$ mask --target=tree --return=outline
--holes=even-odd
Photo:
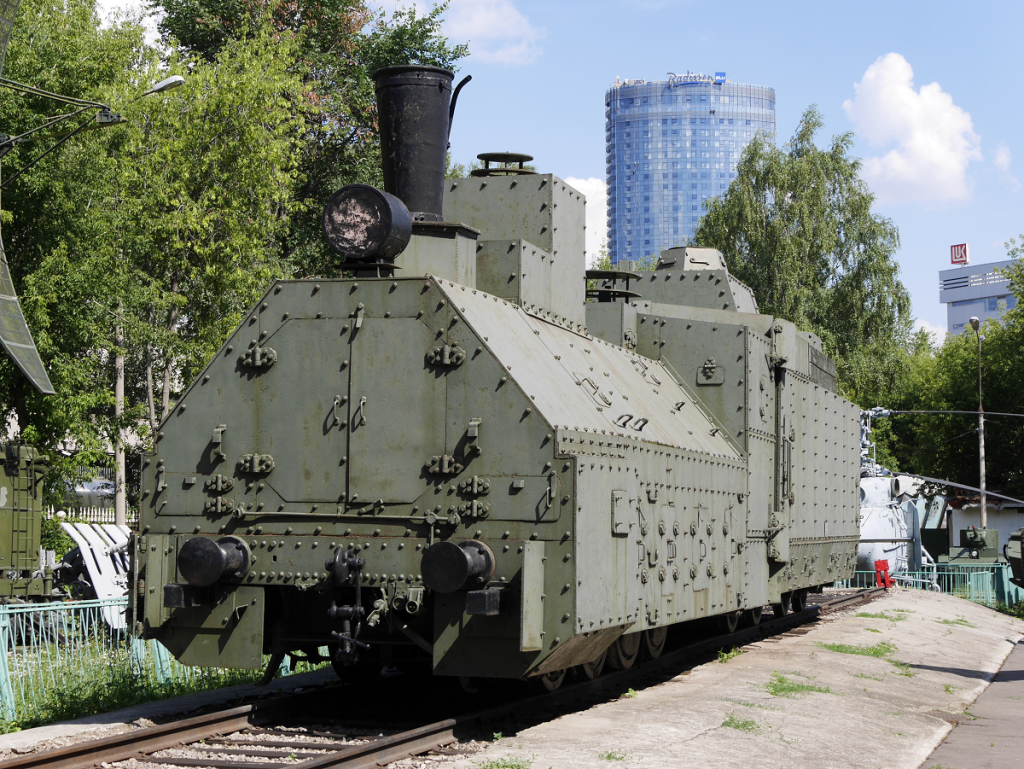
[[[900,415],[888,420],[889,445],[902,469],[977,487],[979,478],[977,419],[973,412],[968,414]],[[978,409],[979,343],[974,332],[968,329],[959,335],[950,335],[940,347],[919,350],[912,358],[902,397],[886,405],[905,410],[944,410],[974,412]],[[984,407],[986,412],[1024,414],[1024,391],[1020,386],[1020,373],[1024,368],[1024,304],[1006,311],[1001,318],[988,320],[982,327],[981,361]],[[987,484],[990,489],[1020,498],[1024,497],[1024,462],[1019,448],[1024,445],[1024,418],[991,416],[985,419]],[[1017,259],[1005,272],[1010,280],[1010,289],[1016,297],[1024,297],[1024,262]],[[1010,257],[1020,257],[1020,246],[1013,239],[1006,244]]]
[[[298,141],[303,126],[293,106],[302,101],[302,82],[294,67],[296,54],[292,38],[270,29],[227,44],[211,61],[173,54],[162,64],[142,43],[142,27],[128,23],[132,44],[111,79],[90,89],[76,83],[65,89],[119,106],[127,123],[80,136],[17,181],[4,201],[12,217],[18,256],[32,256],[32,264],[19,272],[23,305],[59,395],[41,399],[8,366],[0,380],[0,398],[17,412],[23,436],[51,452],[59,466],[50,479],[58,497],[77,467],[110,463],[107,454],[121,427],[146,436],[168,410],[176,392],[193,377],[272,278],[291,276],[290,265],[280,263],[274,243],[288,224],[285,210],[297,183]],[[129,407],[120,419],[113,418],[114,360],[123,354]],[[171,73],[187,74],[186,85],[165,95],[137,99],[154,81]],[[56,10],[29,15],[40,27],[27,30],[41,39],[53,38]],[[101,42],[104,37],[90,3],[79,0],[76,7],[88,10],[79,21]],[[29,0],[22,5],[34,11],[49,0]],[[74,456],[60,456],[57,447],[68,449]],[[47,63],[31,59],[41,70]]]
[[[805,112],[794,135],[783,150],[775,147],[770,136],[759,133],[744,151],[737,168],[737,177],[723,196],[710,199],[694,237],[696,244],[722,250],[731,272],[752,288],[761,312],[785,318],[821,337],[825,352],[836,360],[842,393],[865,407],[898,389],[905,371],[911,326],[909,294],[898,278],[899,269],[893,257],[899,246],[899,233],[892,221],[870,212],[874,197],[859,176],[860,162],[849,155],[854,136],[848,133],[835,137],[827,148],[819,149],[813,141],[824,120],[814,105]]]
[[[19,178],[13,175],[56,141],[52,137],[19,146],[4,158],[4,233],[7,255],[29,324],[58,395],[46,399],[38,394],[4,355],[0,357],[0,407],[5,417],[15,416],[22,438],[39,445],[55,465],[45,488],[50,502],[60,502],[83,466],[106,464],[113,402],[111,360],[112,337],[108,315],[92,300],[106,292],[111,269],[103,259],[113,251],[114,237],[101,220],[95,194],[105,183],[111,170],[103,149],[103,131],[82,133]],[[22,0],[5,62],[4,76],[54,92],[105,101],[114,94],[128,92],[148,59],[141,25],[126,21],[101,30],[92,1]],[[63,106],[41,97],[19,95],[7,89],[0,91],[0,123],[8,133],[19,133],[41,124]],[[27,288],[32,279],[42,285],[41,269],[76,254],[89,256],[42,294]]]
[[[337,257],[324,243],[321,226],[322,208],[333,193],[346,184],[361,183],[382,187],[373,74],[379,67],[402,64],[421,64],[454,69],[457,61],[469,54],[467,44],[451,45],[441,33],[441,16],[447,5],[436,6],[421,16],[414,7],[396,11],[389,20],[383,11],[371,12],[364,0],[323,0],[317,3],[288,0],[157,0],[152,6],[166,12],[159,25],[165,41],[211,61],[229,41],[250,38],[266,19],[278,35],[293,37],[297,53],[293,69],[304,81],[302,101],[294,106],[303,120],[303,133],[299,143],[298,184],[285,211],[290,222],[275,241],[281,257],[300,275],[335,274]]]

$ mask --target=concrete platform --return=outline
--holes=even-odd
[[[967,709],[966,720],[961,720],[929,757],[923,766],[953,769],[1009,769],[1024,766],[1024,643],[1019,640],[993,681]]]
[[[805,633],[761,642],[745,648],[744,653],[724,663],[712,662],[635,695],[533,727],[492,744],[483,752],[451,764],[462,769],[504,759],[516,760],[536,768],[699,767],[729,768],[772,767],[917,769],[968,710],[978,716],[972,705],[1000,669],[1010,650],[1018,647],[1024,623],[962,599],[920,591],[895,589],[867,606],[823,619]],[[1006,731],[982,719],[957,727],[965,737],[964,760],[943,757],[937,764],[959,768],[1021,765],[978,762],[979,750],[995,751],[988,743],[1010,743],[1015,728],[1020,735],[1022,701],[1013,700],[1016,711],[1006,710]],[[991,706],[995,712],[1006,700],[997,697],[1024,696],[1024,676],[1015,656]],[[870,651],[881,656],[849,653]]]

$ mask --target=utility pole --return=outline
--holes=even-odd
[[[982,338],[979,332],[980,323],[978,317],[971,317],[969,323],[976,334],[978,341],[978,391],[979,395],[978,418],[980,480],[979,484],[980,496],[980,520],[982,529],[987,529],[987,501],[986,488],[984,414],[982,396],[982,379],[981,346]]]
[[[115,357],[115,406],[114,413],[117,426],[114,444],[115,462],[115,490],[114,501],[115,525],[126,526],[126,497],[124,432],[121,426],[121,421],[124,410],[124,395],[125,383],[123,345],[124,344],[122,324],[119,305],[115,333],[115,343],[117,350]]]

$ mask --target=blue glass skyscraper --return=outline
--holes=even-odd
[[[606,163],[608,194],[608,248],[613,264],[621,259],[638,259],[687,242],[704,212],[703,201],[724,192],[736,174],[736,165],[743,149],[760,129],[775,134],[775,89],[761,86],[730,83],[722,72],[712,76],[670,74],[668,81],[625,80],[617,83],[606,92]]]

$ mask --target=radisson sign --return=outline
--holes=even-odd
[[[716,83],[721,84],[726,82],[726,72],[716,72],[714,76],[706,75],[699,73],[687,73],[682,75],[678,75],[668,71],[668,88],[692,84],[703,83]]]

